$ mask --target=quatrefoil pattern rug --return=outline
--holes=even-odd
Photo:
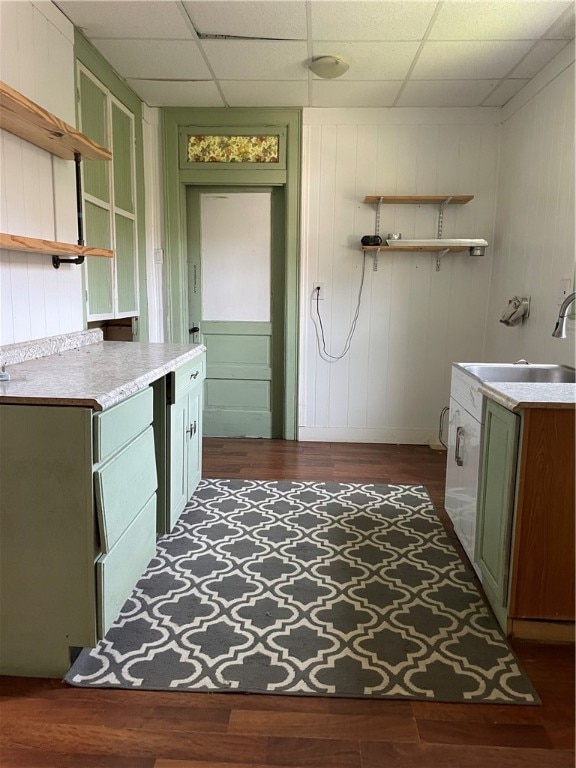
[[[94,650],[84,649],[65,678],[72,685],[141,689],[395,698],[438,701],[535,704],[539,700],[474,584],[472,575],[456,553],[423,486],[284,481],[202,480],[172,533],[159,539],[156,554],[112,628]]]

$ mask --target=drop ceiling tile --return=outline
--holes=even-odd
[[[224,102],[215,83],[208,81],[195,82],[191,81],[161,81],[134,79],[128,78],[127,83],[144,102],[152,107],[221,107],[225,106]]]
[[[312,84],[312,101],[311,106],[316,107],[387,107],[392,105],[401,86],[403,81],[365,81],[357,82],[340,80],[314,80]]]
[[[257,38],[294,39],[307,40],[306,3],[302,0],[250,0],[250,2],[238,2],[238,0],[197,0],[183,3],[198,33],[228,35]]]
[[[220,81],[220,86],[229,106],[234,107],[299,107],[308,106],[308,83],[303,81],[291,81],[287,82],[271,81]]]
[[[495,85],[495,80],[445,80],[441,81],[412,81],[408,82],[396,105],[402,107],[455,107],[478,106],[488,94]]]
[[[528,41],[466,41],[462,42],[431,42],[425,43],[411,76],[414,79],[440,80],[445,79],[483,79],[504,77],[530,49],[532,43]]]
[[[557,20],[547,32],[545,36],[546,39],[563,39],[567,40],[574,39],[575,35],[576,17],[575,7],[572,3],[569,9]]]
[[[482,106],[500,107],[504,105],[530,81],[527,79],[510,79],[503,80],[493,92],[483,102]]]
[[[413,61],[419,46],[418,42],[330,42],[313,42],[313,56],[333,55],[343,58],[349,63],[350,67],[341,79],[356,80],[393,80],[404,79]]]
[[[515,78],[532,78],[558,54],[565,46],[569,44],[567,40],[544,40],[537,43],[535,47],[531,50],[523,61],[515,68],[511,74]]]
[[[125,0],[115,3],[99,0],[62,0],[56,4],[77,27],[81,28],[88,38],[132,38],[193,39],[193,34],[187,25],[178,3],[159,0]]]
[[[164,40],[95,40],[94,44],[121,76],[148,79],[162,78],[171,79],[193,79],[202,80],[211,78],[211,74],[203,59],[196,43],[192,41]]]
[[[421,40],[437,6],[437,2],[422,2],[414,1],[406,2],[351,0],[347,2],[328,0],[312,0],[311,6],[312,32],[312,40],[339,40],[346,41],[369,40],[389,40],[406,41]]]
[[[485,2],[481,1],[477,2],[461,2],[455,1],[443,3],[429,36],[429,40],[519,40],[536,39],[543,35],[546,31],[571,4],[570,2],[558,2],[554,0],[541,0],[534,2],[527,0],[507,2],[500,0]]]
[[[307,64],[309,59],[306,42],[280,41],[203,40],[201,44],[218,79],[231,80],[306,80],[308,76]]]

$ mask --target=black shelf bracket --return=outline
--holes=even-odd
[[[78,238],[77,243],[78,246],[84,246],[83,219],[82,194],[81,167],[82,158],[80,152],[75,152],[74,155],[76,188],[76,210]],[[55,269],[59,269],[61,264],[70,264],[81,265],[84,261],[84,256],[80,255],[74,258],[63,258],[54,254],[52,257],[52,264]]]
[[[54,254],[52,257],[52,264],[55,269],[59,268],[61,264],[72,264],[81,265],[84,261],[85,258],[82,254],[74,258],[63,258]]]

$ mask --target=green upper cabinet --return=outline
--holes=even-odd
[[[133,113],[123,104],[83,65],[78,64],[79,113],[80,129],[90,137],[112,151],[112,163],[101,161],[84,161],[83,166],[83,194],[85,233],[87,241],[114,250],[115,258],[106,264],[94,263],[101,260],[89,260],[86,265],[87,299],[87,320],[92,321],[135,316],[139,315],[138,288],[138,246],[135,165],[135,122]]]
[[[94,82],[84,71],[79,71],[79,86],[81,95],[80,110],[80,120],[84,133],[90,138],[106,148],[110,147],[107,122],[106,118],[107,98],[105,91]],[[110,198],[109,182],[110,162],[84,160],[83,164],[85,193],[109,204]]]
[[[133,116],[117,102],[113,100],[112,107],[112,146],[120,149],[113,158],[114,194],[114,202],[116,207],[130,213],[135,214],[134,191],[134,165],[133,151],[134,143]]]

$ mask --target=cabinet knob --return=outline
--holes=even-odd
[[[194,372],[196,373],[190,374],[190,379],[196,379],[198,377],[199,373],[199,371]]]

